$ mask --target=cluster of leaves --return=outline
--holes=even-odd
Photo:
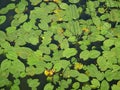
[[[13,19],[8,27],[4,28],[4,30],[0,30],[0,87],[3,90],[10,87],[10,90],[20,90],[21,80],[27,78],[26,82],[28,86],[33,90],[39,90],[37,89],[46,90],[64,90],[68,89],[73,90],[90,90],[94,89],[99,90],[120,90],[120,54],[119,56],[120,48],[120,0],[84,0],[68,0],[67,3],[63,0],[22,0],[16,4],[14,0],[11,0],[11,3],[0,9],[0,27],[6,24],[5,23],[9,17],[7,15],[8,12],[14,11],[15,15],[13,15]],[[46,77],[44,81],[36,76],[41,76],[41,75]]]

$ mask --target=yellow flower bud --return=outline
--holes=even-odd
[[[84,32],[88,32],[90,30],[88,28],[84,28],[82,29]]]
[[[83,64],[81,63],[75,63],[74,65],[74,69],[79,70],[83,68]]]

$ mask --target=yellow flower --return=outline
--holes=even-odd
[[[45,76],[49,76],[49,71],[47,70],[44,71]]]
[[[45,76],[52,76],[54,74],[55,70],[53,69],[49,70],[45,70],[44,72]]]
[[[53,2],[58,3],[62,2],[60,1],[62,0],[53,0]]]
[[[50,0],[45,0],[43,1],[48,2]]]
[[[83,68],[83,64],[81,63],[75,63],[74,65],[74,69],[79,70]]]
[[[84,28],[82,29],[84,32],[88,32],[90,30],[88,28]]]

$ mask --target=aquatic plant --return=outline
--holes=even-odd
[[[104,90],[120,90],[120,37],[120,0],[22,0],[18,1],[12,0],[9,3],[0,7],[0,86],[1,90],[8,90],[6,89],[15,90],[68,90]]]

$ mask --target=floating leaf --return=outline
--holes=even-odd
[[[75,82],[74,84],[73,82],[72,88],[76,89],[76,90],[80,87],[80,83],[79,82]]]
[[[110,46],[114,45],[114,39],[108,39],[103,42],[104,47],[112,47]]]
[[[70,62],[65,60],[62,60],[55,62],[53,69],[55,69],[56,72],[60,71],[63,67],[64,70],[67,66],[68,68],[68,66],[70,63]]]
[[[80,82],[85,82],[89,81],[89,77],[86,75],[82,73],[80,73],[78,77],[76,79]]]
[[[101,84],[100,90],[109,90],[109,86],[110,87],[108,82],[105,80],[103,80]]]
[[[6,16],[0,16],[0,24],[3,24],[6,20]]]
[[[43,21],[37,25],[41,28],[40,29],[44,30],[48,30],[49,26],[48,26],[47,22]]]
[[[68,8],[68,4],[64,3],[60,3],[59,5],[61,9],[67,9]]]
[[[12,85],[10,90],[20,90],[20,89],[19,85],[13,84],[15,85]]]
[[[15,51],[18,56],[24,59],[28,58],[33,52],[30,48],[24,47],[18,47],[14,49],[16,50]]]
[[[7,59],[6,58],[3,62],[2,60],[1,66],[1,70],[8,70],[9,69],[11,65],[11,61]]]
[[[90,56],[90,52],[87,50],[85,50],[81,52],[79,56],[81,58],[84,60],[87,60]]]
[[[41,0],[30,0],[30,1],[32,5],[36,5],[40,3],[41,2],[43,1]]]
[[[79,18],[79,13],[77,8],[76,5],[68,5],[70,6],[66,9],[65,10],[65,14],[63,18],[63,20],[68,21]],[[72,0],[72,1],[73,1],[74,0]]]
[[[91,82],[92,85],[90,86],[94,88],[99,88],[100,87],[100,83],[97,79],[93,79]]]
[[[89,57],[93,59],[98,57],[100,54],[100,52],[96,50],[91,50],[89,56]]]
[[[11,22],[11,26],[17,26],[21,24],[22,23],[27,20],[28,16],[27,14],[20,14],[19,17],[16,18]]]
[[[0,29],[0,42],[5,40],[6,38],[6,34],[2,31]]]
[[[116,85],[113,85],[112,88],[112,90],[120,90],[120,86]]]
[[[102,14],[103,13],[105,12],[105,9],[103,8],[98,8],[98,12]]]
[[[105,57],[101,56],[99,58],[98,56],[97,63],[98,64],[100,69],[102,70],[100,71],[105,71],[108,67],[107,62]]]
[[[49,54],[50,54],[50,50],[47,46],[43,45],[40,45],[39,49],[40,49],[42,53]]]
[[[27,82],[29,86],[29,87],[34,88],[38,87],[40,83],[39,80],[40,79],[31,79],[31,78],[27,80]]]
[[[82,87],[82,90],[91,90],[91,89],[90,85],[86,85]]]
[[[69,44],[67,39],[63,39],[61,43],[60,44],[61,49],[64,49],[69,48]]]
[[[53,90],[54,86],[50,83],[49,83],[45,85],[44,90]]]
[[[70,3],[77,3],[81,0],[69,0]]]
[[[97,27],[101,26],[101,21],[99,17],[95,16],[96,17],[92,17],[93,22]]]
[[[64,50],[63,53],[63,57],[69,58],[70,57],[76,55],[77,52],[75,48],[68,48]]]
[[[87,66],[87,70],[86,74],[87,72],[89,76],[94,77],[95,77],[99,80],[103,80],[104,76],[104,73],[100,73],[102,72],[98,71],[97,67],[93,64],[90,64],[92,65]]]

